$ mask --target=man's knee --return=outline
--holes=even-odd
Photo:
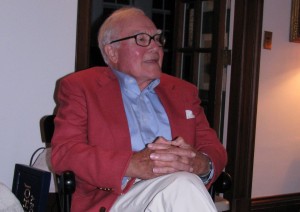
[[[184,172],[177,172],[170,175],[170,182],[173,182],[180,185],[185,185],[189,184],[202,187],[205,187],[201,179],[196,175],[192,173]]]
[[[164,179],[167,185],[167,186],[160,190],[154,197],[150,202],[149,206],[147,211],[199,211],[199,209],[202,211],[216,211],[214,204],[205,186],[200,178],[196,175],[191,173],[185,172],[178,172],[169,175]],[[162,210],[157,210],[159,208]]]

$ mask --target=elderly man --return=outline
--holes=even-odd
[[[73,170],[76,176],[76,189],[72,201],[72,211],[97,211],[101,210],[137,212],[144,211],[215,211],[214,205],[206,189],[217,177],[225,166],[227,158],[225,150],[219,141],[214,131],[210,128],[200,104],[196,87],[189,83],[174,77],[163,74],[161,70],[165,40],[161,30],[157,29],[153,22],[140,10],[136,8],[123,8],[114,12],[101,26],[98,37],[100,50],[108,67],[96,67],[68,75],[61,80],[57,95],[58,105],[58,110],[55,121],[55,131],[52,143],[52,164],[55,171],[59,173],[65,170]]]

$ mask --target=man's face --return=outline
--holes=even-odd
[[[114,67],[115,68],[135,78],[141,90],[145,88],[152,80],[160,77],[163,57],[163,48],[156,44],[153,39],[148,47],[144,47],[137,45],[134,38],[129,39],[118,42],[119,47],[115,49],[117,57]],[[116,39],[134,35],[140,33],[146,33],[152,36],[157,34],[158,30],[153,23],[149,18],[141,14],[138,14],[133,17],[123,20],[121,24],[122,30]]]

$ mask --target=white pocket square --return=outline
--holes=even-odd
[[[191,110],[185,110],[186,115],[186,119],[190,119],[195,118],[195,116]]]

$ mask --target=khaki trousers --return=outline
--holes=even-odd
[[[134,186],[125,194],[120,196],[114,204],[110,212],[217,212],[215,205],[202,181],[197,175],[186,172],[178,172],[149,180],[142,180],[134,184]]]

